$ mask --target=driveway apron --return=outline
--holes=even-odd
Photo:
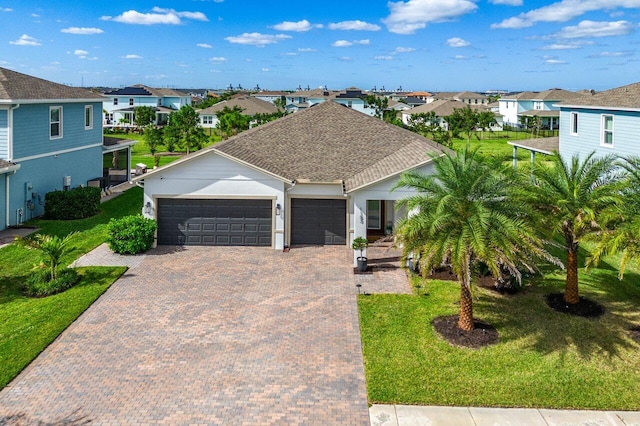
[[[216,247],[154,249],[119,280],[28,367],[0,393],[0,423],[33,424],[284,424],[368,424],[369,420],[350,250],[345,247],[303,247],[284,253],[264,248]]]

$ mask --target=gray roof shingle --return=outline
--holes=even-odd
[[[0,100],[33,100],[92,99],[99,101],[103,99],[101,95],[89,91],[83,88],[71,87],[24,74],[4,68],[0,68]]]
[[[586,95],[562,102],[560,106],[570,105],[575,106],[585,106],[619,108],[640,109],[640,82],[639,82],[600,92],[593,95]]]
[[[196,153],[202,155],[209,151],[219,152],[259,168],[290,181],[301,181],[314,183],[343,182],[347,192],[428,162],[432,157],[443,154],[446,148],[417,134],[333,102],[324,102],[308,109],[246,131],[226,141]]]
[[[276,106],[270,102],[253,97],[245,96],[243,97],[233,98],[228,100],[219,102],[205,109],[196,111],[201,115],[214,114],[220,111],[225,107],[232,109],[236,106],[240,107],[243,110],[241,114],[252,116],[259,113],[266,114],[271,114],[277,112],[278,110]]]

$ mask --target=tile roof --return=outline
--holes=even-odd
[[[277,112],[278,110],[276,106],[270,102],[253,97],[245,96],[243,97],[233,98],[228,100],[219,102],[203,110],[198,110],[199,115],[208,114],[215,114],[220,111],[222,111],[225,106],[231,109],[237,106],[243,109],[242,114],[252,116],[259,113],[269,114]]]
[[[42,100],[83,99],[81,100],[92,99],[101,100],[102,96],[83,88],[71,87],[24,74],[4,68],[0,68],[0,100]]]
[[[242,133],[222,143],[214,145],[214,149],[292,181],[301,180],[312,182],[325,182],[344,181],[346,190],[348,191],[416,166],[429,160],[431,155],[443,154],[443,147],[417,134],[333,102],[324,102],[308,109]]]
[[[560,106],[570,105],[575,106],[588,106],[623,109],[640,109],[640,82],[639,82],[600,92],[593,95],[585,95],[562,102]]]
[[[251,129],[223,142],[204,149],[166,166],[172,167],[187,161],[191,158],[213,152],[231,157],[289,181],[316,183],[343,182],[346,191],[351,191],[428,162],[435,155],[441,155],[447,149],[417,134],[333,102],[324,102],[302,111]],[[152,172],[161,171],[164,167]]]

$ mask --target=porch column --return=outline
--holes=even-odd
[[[131,182],[131,157],[132,159],[131,150],[131,146],[128,146],[127,149],[127,171],[126,175],[127,179],[127,182]]]
[[[359,197],[354,197],[354,231],[351,238],[349,242],[350,249],[354,238],[360,237],[367,238],[367,232],[366,226],[367,220],[366,199]],[[353,250],[353,265],[357,267],[357,258],[359,255],[359,251]],[[363,252],[363,256],[367,257],[366,256],[366,248]]]
[[[534,176],[535,158],[536,153],[532,149],[530,157],[531,159],[531,173],[530,171],[531,177],[531,181],[534,182],[535,180]]]

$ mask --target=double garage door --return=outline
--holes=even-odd
[[[165,245],[271,246],[272,232],[272,200],[202,199],[159,199],[157,204],[158,232],[158,244]]]
[[[158,199],[157,205],[158,235],[158,245],[272,246],[272,200],[206,199]],[[346,245],[346,199],[306,199],[292,198],[291,203],[291,245]]]

